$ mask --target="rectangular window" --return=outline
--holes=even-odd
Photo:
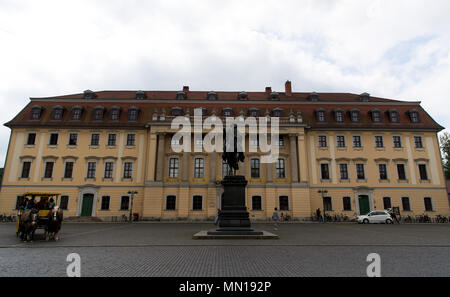
[[[60,197],[60,203],[59,207],[63,210],[67,210],[68,208],[69,196],[65,195],[64,195]]]
[[[339,164],[340,174],[341,181],[342,180],[347,180],[349,179],[348,174],[348,168],[347,164]]]
[[[364,164],[356,164],[357,175],[357,179],[359,180],[363,180],[365,179],[365,175]]]
[[[75,146],[77,145],[78,134],[76,133],[70,133],[69,136],[69,141],[68,145]]]
[[[29,133],[27,139],[27,145],[35,145],[36,137],[36,133]]]
[[[323,204],[326,212],[327,211],[333,211],[332,206],[332,198],[330,197],[323,197]]]
[[[89,145],[93,146],[97,146],[99,145],[100,135],[99,133],[94,133],[92,134],[91,135],[91,144]]]
[[[393,142],[394,148],[401,148],[402,146],[401,141],[401,137],[399,136],[393,136]]]
[[[109,210],[110,208],[110,196],[102,196],[101,203],[101,210]]]
[[[424,200],[425,211],[430,212],[434,211],[433,210],[432,199],[429,197],[425,197]]]
[[[128,115],[128,121],[137,121],[138,115],[138,109],[134,108],[132,109],[130,109]]]
[[[193,195],[193,208],[191,208],[195,211],[200,211],[204,208],[202,208],[203,197],[199,195],[195,195],[194,197]]]
[[[53,172],[54,162],[45,162],[45,167],[44,178],[52,178]]]
[[[196,158],[195,160],[194,177],[197,178],[203,178],[204,176],[204,159],[202,158]]]
[[[325,111],[318,111],[317,114],[317,118],[318,122],[326,122],[326,115]]]
[[[130,179],[132,178],[133,162],[126,162],[124,163],[124,167],[123,178],[126,179]]]
[[[251,159],[251,177],[254,178],[260,178],[260,160],[258,159]]]
[[[79,120],[81,119],[81,115],[82,109],[80,108],[76,108],[72,110],[72,115],[71,119],[74,120]]]
[[[278,141],[278,146],[280,147],[284,147],[285,145],[284,137],[280,135]]]
[[[67,162],[65,163],[64,178],[70,178],[68,179],[72,178],[73,174],[73,172],[74,162]]]
[[[345,136],[337,136],[337,147],[342,148],[344,148],[346,146],[345,143]]]
[[[350,211],[352,210],[351,205],[351,198],[349,197],[343,197],[343,210],[346,211]]]
[[[362,147],[361,136],[353,136],[353,147],[357,148],[361,148]]]
[[[402,197],[402,203],[403,211],[411,211],[410,202],[409,197]]]
[[[276,165],[276,178],[284,178],[286,177],[285,170],[285,159],[281,159],[281,158],[277,160]]]
[[[166,197],[166,210],[176,210],[176,196],[172,195]]]
[[[87,167],[88,167],[87,172],[87,178],[95,178],[96,174],[96,162],[88,162]]]
[[[288,211],[289,209],[289,200],[288,196],[280,196],[279,199],[279,207],[280,211]]]
[[[320,148],[324,148],[327,147],[327,137],[325,136],[319,136],[318,138],[319,142],[319,144],[318,142]]]
[[[397,164],[398,179],[401,180],[406,180],[406,174],[405,165],[403,164]]]
[[[385,210],[392,208],[391,198],[389,197],[383,197],[383,206]]]
[[[108,134],[108,140],[107,145],[110,146],[116,146],[116,134],[112,133]]]
[[[420,164],[418,165],[419,169],[420,179],[423,180],[428,180],[428,178],[426,166],[425,164]]]
[[[109,179],[113,178],[113,174],[114,164],[113,162],[106,162],[105,165],[104,177],[105,179]]]
[[[31,166],[31,162],[29,161],[24,161],[22,165],[22,169],[21,178],[29,178]]]
[[[327,164],[321,164],[321,179],[324,180],[329,180],[329,165]]]
[[[382,148],[384,147],[383,136],[375,136],[375,144],[376,148]]]
[[[387,172],[387,168],[386,164],[380,164],[378,165],[379,169],[379,176],[380,180],[386,180],[388,179]]]
[[[25,197],[23,196],[17,196],[16,199],[15,210],[18,210],[21,206],[25,206],[24,203],[24,201]]]
[[[262,210],[262,200],[261,196],[252,196],[252,210],[254,210],[258,211]]]
[[[136,135],[134,134],[127,134],[127,146],[135,146],[136,144]]]
[[[120,210],[129,210],[130,197],[128,196],[122,196],[121,199],[121,203]]]
[[[170,158],[169,161],[169,177],[172,178],[177,178],[179,175],[179,159],[177,158]]]
[[[118,109],[112,109],[110,112],[110,119],[113,121],[118,121],[120,118],[120,110]]]
[[[424,148],[422,138],[421,136],[414,136],[415,149],[416,148]]]
[[[51,133],[50,136],[49,145],[57,145],[58,143],[58,134],[56,133]]]

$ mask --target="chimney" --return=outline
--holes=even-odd
[[[285,84],[285,90],[286,96],[292,96],[292,90],[291,81],[287,80]]]
[[[188,93],[189,91],[189,86],[183,86],[183,92]]]
[[[266,87],[265,90],[265,92],[269,94],[273,92],[272,91],[271,87]]]

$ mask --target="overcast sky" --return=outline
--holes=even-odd
[[[263,91],[266,86],[272,86],[273,90],[283,91],[286,79],[292,80],[294,91],[370,93],[375,96],[405,100],[421,100],[424,108],[443,126],[450,127],[450,5],[448,0],[419,1],[411,0],[382,1],[378,0],[233,1],[196,0],[190,1],[132,1],[107,0],[45,1],[0,0],[0,124],[10,121],[28,102],[30,97],[48,96],[78,93],[84,90],[179,90],[186,84],[193,90]],[[4,163],[10,132],[9,128],[2,126],[0,130],[0,167]]]

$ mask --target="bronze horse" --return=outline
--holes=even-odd
[[[63,211],[57,206],[55,206],[49,214],[48,217],[48,224],[45,230],[45,237],[46,241],[50,240],[51,239],[58,241],[59,239],[58,234],[60,230],[63,219]]]
[[[28,242],[33,241],[34,237],[35,230],[37,229],[38,222],[38,210],[36,209],[28,209],[23,212],[23,213],[20,219],[19,231],[20,235],[22,241],[26,241]]]

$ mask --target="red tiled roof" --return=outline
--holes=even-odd
[[[45,126],[54,127],[66,126],[71,127],[129,127],[142,128],[151,121],[155,108],[160,115],[162,108],[166,111],[167,120],[170,120],[170,108],[177,106],[184,109],[189,108],[192,116],[194,107],[206,107],[209,115],[212,109],[216,109],[216,114],[220,115],[222,108],[232,107],[234,116],[238,116],[242,108],[246,116],[249,108],[255,107],[260,109],[260,116],[264,116],[267,108],[270,113],[273,108],[280,107],[285,111],[281,122],[288,122],[289,112],[301,112],[303,119],[303,123],[313,128],[341,128],[350,129],[354,128],[385,129],[422,129],[439,131],[444,128],[436,123],[417,102],[407,102],[381,98],[370,97],[370,102],[360,102],[360,95],[344,93],[318,93],[319,101],[315,102],[308,101],[309,93],[294,93],[290,96],[280,92],[280,101],[270,101],[268,92],[248,92],[248,101],[238,101],[238,92],[216,92],[219,100],[211,101],[206,99],[208,92],[186,92],[187,100],[175,100],[177,91],[145,91],[147,99],[135,100],[136,91],[102,91],[95,93],[96,97],[92,99],[84,99],[84,94],[78,94],[41,98],[31,98],[31,102],[12,120],[4,125],[11,127]],[[63,106],[65,110],[62,120],[51,120],[52,108],[57,105]],[[92,121],[93,109],[97,106],[105,107],[104,119],[100,121]],[[80,121],[71,121],[71,111],[74,106],[83,106],[83,113]],[[135,122],[128,122],[128,109],[133,106],[139,107],[139,119]],[[121,108],[120,121],[111,121],[109,117],[109,111],[112,106],[117,106]],[[40,120],[30,120],[31,108],[37,104],[43,108]],[[359,109],[361,114],[361,122],[356,124],[350,121],[349,110],[353,108]],[[315,113],[318,108],[324,108],[327,113],[327,123],[317,123]],[[345,123],[336,123],[333,111],[338,108],[345,110]],[[370,111],[377,108],[382,114],[382,123],[373,123],[370,116]],[[387,113],[391,109],[396,109],[399,113],[400,123],[390,123]],[[411,123],[408,112],[415,108],[420,114],[420,123]]]

